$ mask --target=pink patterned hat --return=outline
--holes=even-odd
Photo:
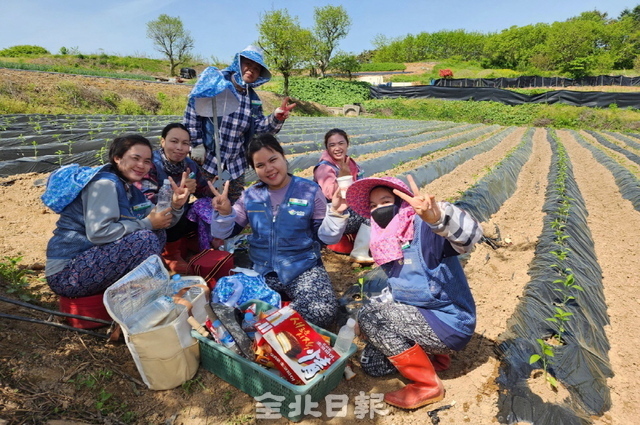
[[[358,180],[349,187],[346,194],[346,201],[348,206],[361,216],[368,218],[371,216],[369,194],[374,187],[381,186],[385,186],[393,189],[397,189],[409,195],[413,196],[413,194],[409,187],[401,180],[395,177],[389,177],[373,178],[374,177]]]

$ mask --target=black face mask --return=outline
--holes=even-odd
[[[398,212],[400,208],[394,204],[383,206],[377,208],[371,212],[371,216],[374,221],[382,228],[386,228]]]

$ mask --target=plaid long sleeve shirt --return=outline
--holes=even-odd
[[[253,133],[270,133],[275,134],[280,131],[284,122],[276,119],[274,115],[264,116],[259,98],[255,94],[253,101],[249,89],[245,95],[234,90],[235,94],[239,101],[238,109],[231,114],[223,117],[219,126],[221,145],[220,144],[221,161],[225,169],[231,174],[231,178],[235,179],[243,174],[247,166],[245,141],[247,137],[247,132],[251,131],[253,120]],[[205,134],[207,125],[206,121],[211,119],[197,115],[193,98],[188,103],[183,119],[183,123],[190,132],[192,144],[196,146],[202,144],[206,136],[213,138],[213,136]],[[217,163],[214,151],[207,150],[203,167],[205,171],[214,175],[218,173]],[[208,128],[213,128],[211,123]],[[252,105],[254,110],[252,115]]]

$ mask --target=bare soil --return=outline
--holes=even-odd
[[[148,390],[142,383],[126,345],[122,342],[108,343],[98,338],[43,325],[0,318],[0,424],[69,424],[74,423],[135,424],[287,424],[285,419],[256,419],[256,407],[253,399],[202,368],[193,380],[178,388],[160,392]],[[406,382],[399,374],[377,379],[366,376],[359,367],[357,354],[353,361],[356,377],[349,381],[343,380],[332,393],[349,396],[347,417],[329,419],[334,424],[350,424],[357,420],[366,424],[433,424],[429,411],[449,406],[437,414],[441,424],[497,424],[498,387],[495,382],[500,363],[493,349],[508,329],[508,322],[529,279],[528,270],[542,226],[544,198],[551,155],[545,129],[537,129],[533,138],[533,153],[521,171],[515,193],[483,227],[489,235],[498,227],[504,242],[496,251],[485,244],[478,245],[464,267],[476,300],[478,317],[476,333],[467,347],[453,356],[451,368],[439,374],[448,393],[443,401],[412,412],[385,406],[386,413],[355,419],[354,398],[361,392],[371,395],[397,389]],[[613,407],[602,416],[592,418],[593,424],[632,424],[640,415],[640,355],[638,351],[640,324],[638,286],[640,279],[639,233],[640,215],[620,194],[611,173],[593,159],[589,151],[577,144],[568,132],[558,131],[573,164],[576,179],[589,213],[588,222],[602,274],[610,324],[604,329],[611,345],[609,356],[614,375],[609,381]],[[30,273],[30,291],[39,297],[32,303],[56,309],[57,300],[42,279],[46,245],[58,217],[45,208],[39,199],[44,187],[33,185],[47,175],[25,174],[0,179],[0,195],[4,207],[0,215],[0,258],[22,258],[19,265]],[[434,193],[438,199],[448,198],[469,187],[485,169],[498,163],[516,142],[514,136],[421,189],[423,193]],[[347,257],[324,251],[323,258],[338,294],[351,286],[364,271],[354,268]],[[562,403],[566,395],[543,394],[547,387],[541,374],[534,374],[530,384],[535,392],[554,402]],[[0,313],[39,318],[48,315],[0,301]],[[318,424],[328,421],[325,402],[321,401],[317,409],[321,417],[306,416],[300,424]],[[0,282],[0,295],[13,297],[6,282]]]

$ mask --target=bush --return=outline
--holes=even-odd
[[[0,56],[9,57],[37,56],[46,55],[51,54],[44,48],[39,46],[29,45],[17,45],[1,50],[0,51]]]
[[[299,78],[291,78],[289,82],[289,95],[296,99],[315,102],[328,106],[337,107],[352,103],[360,103],[370,98],[370,84],[365,82],[349,81],[345,81],[329,78],[321,79]]]
[[[119,104],[117,113],[121,115],[143,115],[146,113],[139,104],[135,101],[131,99],[123,99]]]

